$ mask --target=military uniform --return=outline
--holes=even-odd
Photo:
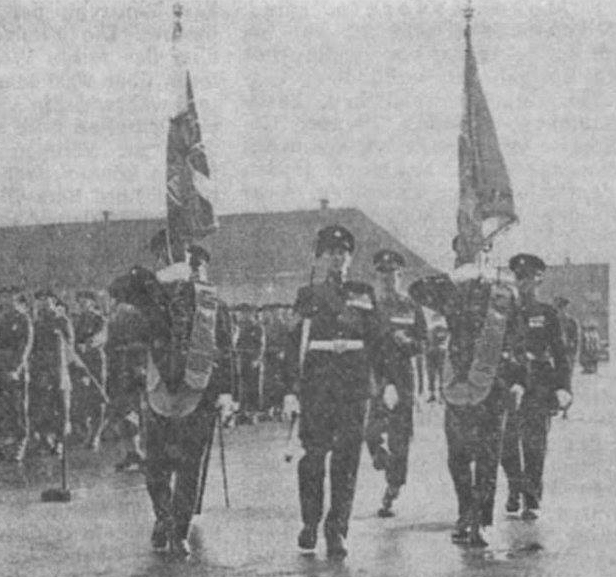
[[[547,446],[547,439],[551,414],[558,409],[557,389],[570,390],[570,373],[566,350],[556,310],[550,305],[533,300],[522,302],[516,318],[517,332],[514,353],[518,361],[525,369],[526,391],[518,410],[511,415],[507,423],[503,447],[502,464],[508,479],[510,492],[507,509],[512,512],[518,509],[520,492],[524,497],[526,508],[531,511],[539,508],[543,487],[542,479]],[[512,269],[518,261],[513,260]]]
[[[502,432],[503,417],[508,401],[507,383],[520,381],[520,368],[509,353],[514,333],[513,316],[513,292],[506,287],[477,278],[454,284],[446,275],[421,280],[413,284],[410,289],[416,300],[444,316],[450,333],[447,381],[444,387],[445,407],[445,430],[448,448],[448,465],[458,499],[458,523],[452,537],[455,542],[469,541],[474,544],[484,544],[483,538],[477,532],[479,526],[490,526],[493,521],[493,511]]]
[[[2,450],[4,455],[20,462],[24,457],[29,435],[29,385],[30,377],[29,358],[33,341],[33,328],[31,318],[24,312],[20,312],[10,305],[0,313],[0,423],[2,423],[2,437],[11,441],[10,456],[8,447]]]
[[[372,403],[366,438],[376,469],[384,469],[387,486],[379,514],[383,517],[391,516],[392,501],[398,496],[399,490],[406,482],[410,441],[413,435],[414,378],[412,359],[421,352],[422,344],[426,337],[426,322],[422,309],[407,296],[399,293],[393,288],[378,299],[377,306],[380,325],[380,345],[381,351],[374,375],[378,393]],[[386,274],[394,273],[405,265],[402,255],[394,251],[382,250],[375,254],[373,260],[377,270]],[[384,397],[386,388],[391,385],[395,388],[396,401],[395,406],[388,407]]]
[[[131,285],[126,300],[138,308],[148,323],[149,351],[146,373],[146,394],[148,405],[146,420],[146,483],[156,518],[152,541],[155,548],[165,548],[168,544],[174,552],[188,554],[187,536],[192,517],[196,512],[205,481],[204,476],[217,417],[215,404],[219,394],[230,391],[232,384],[232,355],[230,318],[226,305],[216,297],[212,286],[190,279],[181,269],[183,262],[159,272],[158,278],[147,270],[136,267],[131,272]],[[172,485],[172,476],[175,472],[175,480]]]
[[[428,377],[428,381],[430,396],[428,400],[430,402],[436,401],[436,382],[438,379],[438,387],[441,398],[444,376],[444,369],[447,352],[447,346],[448,332],[445,326],[437,325],[430,331],[427,348],[426,359]]]
[[[91,309],[73,316],[73,324],[75,331],[75,346],[81,360],[103,389],[107,390],[107,357],[105,349],[107,337],[107,320],[99,310]],[[86,441],[92,448],[97,449],[100,443],[100,439],[105,423],[106,404],[99,390],[84,371],[75,370],[83,373],[81,385],[75,388],[73,399],[74,414],[73,421],[82,423],[86,432]],[[77,293],[77,298],[96,299],[92,293]]]
[[[284,359],[286,343],[288,338],[288,329],[281,317],[281,310],[284,310],[284,305],[264,307],[267,315],[264,325],[265,334],[264,389],[265,408],[273,414],[277,414],[282,407],[284,392]]]
[[[323,514],[325,463],[326,455],[330,452],[330,509],[326,517],[324,530],[329,555],[346,555],[343,540],[347,535],[361,451],[366,403],[370,393],[370,375],[378,339],[378,329],[373,288],[366,284],[331,277],[322,283],[304,287],[298,291],[295,308],[302,320],[291,335],[286,357],[288,383],[299,396],[301,409],[299,435],[305,453],[298,465],[300,507],[304,528],[298,539],[300,548],[311,551],[316,543],[317,529]],[[320,230],[317,257],[334,245],[352,252],[353,237],[345,228],[335,226]]]
[[[53,438],[57,444],[63,435],[65,423],[68,413],[71,385],[68,373],[67,347],[73,347],[73,329],[68,319],[59,316],[53,311],[46,308],[40,310],[34,322],[34,339],[31,357],[31,382],[29,399],[32,430],[43,440],[50,444]],[[38,296],[55,299],[53,295],[46,293]]]
[[[236,347],[239,362],[240,396],[240,410],[249,415],[254,415],[263,408],[263,360],[265,349],[265,333],[263,325],[254,318],[242,318],[238,323],[239,333],[237,338]],[[252,310],[248,304],[238,309],[247,312]]]

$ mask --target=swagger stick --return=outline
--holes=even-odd
[[[205,490],[207,476],[213,441],[216,423],[215,422],[211,428],[209,437],[206,448],[202,457],[201,472],[199,483],[199,487],[198,500],[195,509],[195,514],[199,516],[202,512],[203,497]],[[217,415],[214,419],[218,419]]]
[[[222,418],[219,411],[217,418],[217,423],[220,453],[221,467],[222,471],[224,495],[226,508],[230,508],[228,485],[227,476],[224,445],[223,434]]]

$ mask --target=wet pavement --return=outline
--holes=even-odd
[[[118,448],[108,444],[100,456],[78,449],[71,451],[71,503],[40,503],[40,491],[58,485],[59,465],[53,458],[34,459],[22,469],[4,463],[0,469],[0,575],[13,577],[124,576],[172,577],[177,576],[355,576],[568,577],[616,575],[616,384],[616,370],[603,364],[598,375],[575,375],[575,402],[567,419],[554,418],[550,435],[542,516],[535,523],[508,518],[504,511],[506,485],[501,469],[494,527],[488,533],[489,547],[478,551],[451,544],[449,535],[456,512],[454,495],[446,466],[441,406],[422,404],[411,449],[409,481],[396,504],[396,518],[379,520],[376,515],[384,483],[364,453],[348,543],[350,555],[344,562],[327,562],[322,541],[314,558],[300,557],[295,544],[300,525],[296,489],[296,463],[284,463],[286,425],[270,423],[225,430],[225,437],[231,509],[225,509],[219,454],[214,451],[203,515],[197,518],[190,538],[195,552],[189,561],[178,561],[150,551],[149,537],[153,519],[141,473],[114,473],[113,465],[119,458]]]

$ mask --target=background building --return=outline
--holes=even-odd
[[[574,264],[567,260],[563,265],[549,265],[540,289],[540,298],[550,303],[555,296],[563,296],[571,300],[567,311],[581,323],[592,320],[597,322],[601,337],[604,341],[609,342],[609,264],[603,263]]]
[[[331,209],[324,199],[319,210],[221,215],[219,231],[203,241],[212,254],[211,279],[219,287],[220,295],[230,303],[247,302],[254,304],[277,303],[292,303],[298,287],[309,282],[316,231],[325,225],[337,223],[349,228],[356,237],[356,252],[350,275],[373,281],[372,255],[381,248],[392,248],[402,253],[407,261],[405,284],[437,271],[390,233],[355,208]],[[51,287],[60,292],[80,288],[105,289],[116,276],[126,272],[134,264],[150,267],[154,264],[148,249],[149,238],[166,225],[164,219],[111,220],[107,212],[100,222],[55,224],[0,228],[0,282],[4,284],[22,284],[32,288]]]

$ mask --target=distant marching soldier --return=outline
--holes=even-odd
[[[280,304],[263,307],[264,315],[264,326],[266,335],[265,344],[264,381],[264,391],[265,407],[268,411],[270,418],[280,414],[282,408],[284,393],[284,361],[285,349],[288,337],[288,329],[284,320],[285,306]]]
[[[77,291],[76,297],[79,307],[79,312],[72,318],[75,331],[75,349],[90,374],[81,369],[81,386],[75,388],[73,399],[74,419],[81,421],[85,429],[85,445],[97,452],[100,447],[101,436],[106,423],[105,418],[106,404],[98,387],[106,391],[107,383],[107,359],[105,349],[107,338],[107,319],[97,307],[97,299],[95,294],[90,290]],[[92,382],[92,376],[97,380],[98,386]]]
[[[237,306],[239,334],[237,338],[236,347],[239,362],[240,378],[240,409],[245,420],[252,423],[256,423],[258,414],[263,408],[263,372],[266,338],[264,327],[259,319],[256,308],[246,303]]]
[[[429,332],[426,355],[426,363],[427,367],[429,395],[428,402],[432,403],[437,401],[436,392],[436,382],[438,382],[439,399],[442,399],[442,392],[444,381],[444,370],[447,353],[448,331],[446,327],[440,324],[436,324]]]
[[[506,506],[508,512],[517,512],[520,507],[520,494],[524,500],[523,518],[536,519],[543,491],[543,474],[551,414],[559,408],[568,407],[572,399],[570,391],[570,373],[566,350],[556,311],[551,305],[537,301],[536,290],[540,284],[546,265],[540,258],[534,255],[521,253],[511,258],[509,265],[516,278],[522,308],[517,319],[518,331],[515,353],[519,361],[526,369],[526,393],[518,410],[508,421],[505,435],[502,462],[509,484],[509,496]]]
[[[336,225],[319,230],[315,256],[324,260],[327,268],[327,275],[323,282],[299,288],[295,308],[302,319],[290,339],[286,354],[288,384],[292,392],[285,396],[284,412],[289,418],[300,406],[299,436],[305,453],[298,463],[299,494],[303,527],[297,540],[302,552],[310,553],[316,548],[318,527],[323,513],[325,466],[326,456],[330,452],[330,509],[326,517],[324,531],[328,556],[341,558],[347,555],[344,540],[347,536],[355,489],[363,437],[363,426],[367,400],[370,392],[370,377],[377,347],[379,329],[374,292],[371,286],[365,283],[345,280],[354,247],[354,237],[346,228]]]
[[[379,277],[379,297],[377,303],[382,335],[382,353],[379,364],[375,368],[377,395],[373,401],[367,434],[368,444],[376,470],[384,469],[387,486],[382,501],[382,507],[378,512],[379,517],[390,517],[394,515],[392,508],[393,501],[398,497],[400,489],[406,482],[410,441],[413,435],[414,382],[412,360],[420,352],[426,336],[426,322],[421,306],[415,304],[411,298],[400,291],[401,269],[406,265],[402,255],[392,250],[381,250],[374,255],[373,261]],[[384,435],[387,440],[387,448],[383,444]]]
[[[158,550],[170,548],[171,552],[182,557],[191,555],[187,539],[192,516],[197,513],[205,481],[204,477],[219,410],[223,419],[231,410],[232,369],[233,357],[230,320],[227,305],[216,296],[215,288],[206,281],[209,253],[199,246],[192,245],[187,248],[187,262],[177,262],[155,273],[136,266],[129,272],[129,289],[125,298],[148,319],[149,353],[146,378],[146,395],[148,406],[146,418],[146,484],[156,518],[151,538],[153,547]],[[156,235],[151,245],[155,252],[165,254],[164,236]]]
[[[584,374],[593,374],[597,372],[601,343],[596,323],[593,319],[583,322],[581,335],[580,362]]]
[[[554,307],[557,311],[567,353],[570,368],[573,372],[578,351],[580,338],[580,329],[579,324],[575,318],[567,312],[567,308],[571,302],[566,297],[560,296],[554,297]]]
[[[17,287],[10,287],[2,290],[3,303],[0,312],[0,422],[2,426],[1,434],[11,440],[11,447],[4,447],[0,456],[20,462],[24,460],[29,434],[28,394],[30,377],[29,360],[33,342],[33,324],[27,310],[27,299]]]
[[[37,315],[34,322],[34,339],[31,357],[31,382],[29,400],[32,429],[42,444],[54,453],[61,453],[63,447],[61,439],[71,432],[70,408],[71,386],[68,370],[67,348],[74,345],[74,334],[70,321],[63,309],[64,305],[52,291],[45,290],[35,292],[35,298],[38,302]]]
[[[443,394],[445,401],[445,428],[448,450],[448,465],[458,499],[458,518],[452,537],[454,543],[482,546],[487,545],[480,529],[492,525],[497,476],[506,408],[511,402],[510,391],[518,404],[524,392],[524,381],[521,367],[513,360],[511,352],[515,328],[515,310],[514,291],[507,285],[472,276],[455,283],[447,274],[424,278],[410,286],[410,292],[421,304],[438,312],[446,319],[450,335],[446,376]]]

